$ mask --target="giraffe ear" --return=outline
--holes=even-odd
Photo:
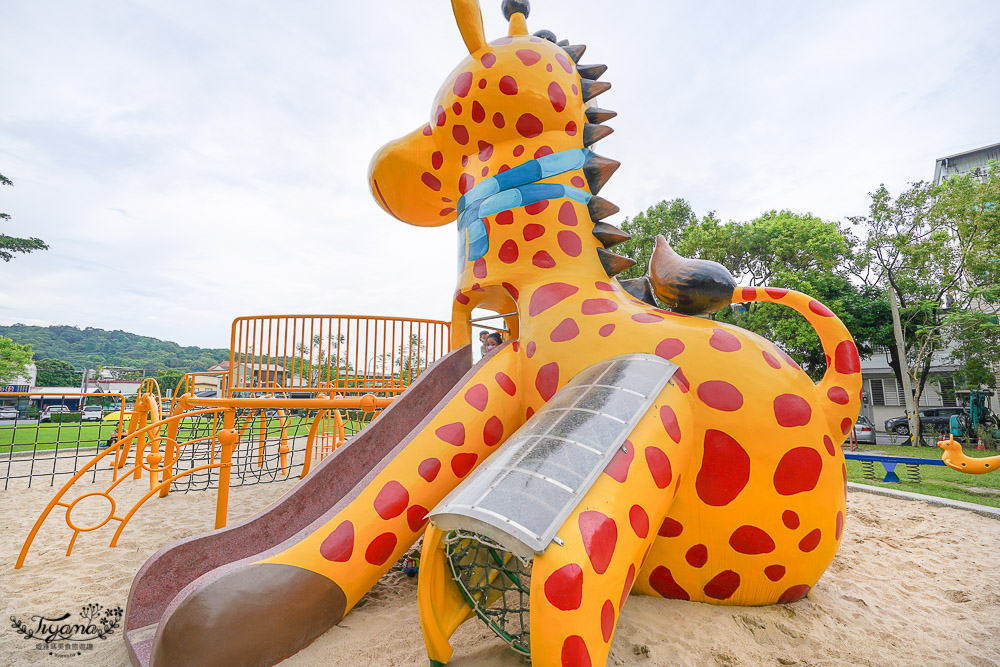
[[[478,0],[452,0],[453,11],[464,41],[471,55],[480,49],[486,44],[481,12]]]

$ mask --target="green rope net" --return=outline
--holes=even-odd
[[[524,562],[488,538],[478,534],[459,530],[448,532],[443,542],[452,577],[464,597],[479,618],[495,633],[519,653],[529,657],[529,603],[531,566],[530,562]]]

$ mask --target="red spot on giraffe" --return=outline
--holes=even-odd
[[[525,226],[522,231],[525,241],[530,241],[540,237],[545,234],[545,227],[539,224],[532,223]]]
[[[549,100],[556,112],[560,112],[565,109],[567,100],[565,93],[556,81],[554,81],[549,84],[547,91]]]
[[[516,145],[512,152],[514,156],[518,157],[523,154],[524,150],[525,150],[523,145]]]
[[[842,536],[843,532],[844,522],[845,518],[843,512],[838,511],[836,518],[835,525],[835,539],[840,540]]]
[[[566,134],[570,136],[576,136],[578,129],[577,123],[573,121],[569,121],[565,126],[565,130]]]
[[[812,411],[808,402],[800,396],[792,394],[781,394],[774,399],[773,404],[773,408],[776,419],[779,425],[783,427],[788,427],[803,426],[809,423]]]
[[[571,90],[573,95],[575,96],[579,94],[579,90],[576,84],[574,83],[572,84],[571,85]]]
[[[526,213],[530,215],[537,215],[543,211],[547,208],[549,204],[549,200],[544,200],[528,205],[524,207]]]
[[[580,255],[582,251],[582,242],[580,238],[575,232],[564,230],[557,233],[557,241],[560,248],[565,254],[571,257],[576,257]]]
[[[421,462],[418,467],[418,473],[426,482],[432,482],[437,476],[441,467],[441,462],[436,458],[428,458]]]
[[[833,441],[828,435],[824,435],[823,439],[825,448],[831,456],[835,456],[835,450]]]
[[[557,53],[555,57],[557,61],[567,73],[574,73],[574,69],[568,58],[562,53]]]
[[[662,537],[678,537],[683,531],[683,525],[671,517],[665,517],[657,534]]]
[[[719,507],[727,505],[735,499],[747,484],[750,474],[750,457],[740,444],[730,436],[722,431],[707,429],[705,433],[703,462],[696,478],[696,490],[700,499],[708,505]]]
[[[557,325],[550,335],[551,342],[563,342],[571,340],[579,336],[580,330],[576,322],[571,318],[566,318]]]
[[[551,362],[541,367],[536,375],[535,386],[543,400],[547,401],[551,399],[558,387],[559,373],[559,368],[557,362]]]
[[[425,136],[432,136],[433,131],[430,125],[425,125],[422,130],[422,134]]]
[[[578,609],[582,600],[583,573],[582,569],[578,564],[570,563],[554,571],[546,580],[544,586],[544,594],[549,603],[561,610],[566,611]]]
[[[598,511],[589,510],[579,513],[578,524],[585,549],[596,574],[603,574],[608,568],[616,546],[617,538],[617,527],[613,519]]]
[[[435,112],[435,121],[437,126],[440,127],[444,126],[446,122],[446,113],[443,107],[439,105]]]
[[[601,629],[603,638],[606,643],[610,641],[614,630],[615,614],[614,606],[611,600],[606,600],[602,606],[601,615]]]
[[[482,123],[485,119],[485,110],[481,104],[477,101],[474,101],[472,105],[471,111],[471,115],[475,123]]]
[[[532,295],[528,307],[529,315],[533,317],[541,313],[567,298],[575,294],[579,291],[578,287],[566,283],[554,282],[539,287]]]
[[[671,359],[684,351],[685,347],[684,343],[678,339],[674,338],[668,338],[661,341],[656,347],[654,353],[659,356],[665,359]]]
[[[581,313],[584,315],[602,314],[616,311],[619,307],[613,300],[602,298],[595,299],[585,299],[581,305]]]
[[[534,138],[540,135],[543,131],[543,125],[540,119],[529,113],[524,113],[517,120],[515,126],[519,134],[526,138]]]
[[[736,336],[729,332],[719,328],[714,329],[709,342],[710,346],[717,350],[725,352],[732,352],[741,349],[741,344],[739,340]]]
[[[470,174],[464,173],[459,177],[459,189],[460,193],[464,194],[470,190],[471,190],[474,185],[474,178]]]
[[[608,324],[604,325],[600,328],[598,332],[601,337],[606,337],[611,335],[615,329],[615,324],[611,323],[613,324]]]
[[[536,63],[541,59],[541,55],[536,51],[529,49],[520,49],[515,52],[516,57],[527,67]]]
[[[742,299],[745,301],[752,301],[756,300],[757,296],[757,289],[754,287],[742,287]]]
[[[462,446],[465,441],[465,426],[460,422],[455,422],[436,428],[435,435],[443,441],[456,446]]]
[[[821,316],[828,317],[833,317],[834,313],[827,307],[821,303],[815,300],[810,300],[809,307],[812,312]]]
[[[456,101],[452,106],[453,113],[457,116],[457,115],[461,115],[463,109],[461,104],[460,103]]]
[[[800,518],[793,510],[785,510],[782,515],[782,523],[789,529],[794,530],[798,528],[800,524]]]
[[[460,144],[463,145],[467,144],[469,140],[469,133],[465,125],[457,124],[452,127],[452,134],[455,141]]]
[[[478,159],[482,162],[486,162],[492,157],[494,149],[493,144],[480,140],[478,143]]]
[[[730,546],[740,554],[755,555],[773,552],[775,548],[775,543],[768,533],[758,527],[749,525],[743,525],[735,530],[731,535],[729,539]]]
[[[476,464],[478,457],[475,453],[466,452],[455,455],[451,461],[451,467],[454,473],[457,477],[461,478],[468,474]]]
[[[777,602],[783,604],[796,602],[806,596],[811,589],[811,586],[802,584],[788,588],[779,598]]]
[[[501,246],[498,252],[498,257],[500,261],[507,264],[511,264],[517,261],[519,254],[519,250],[515,241],[511,239],[507,239]]]
[[[804,552],[811,552],[819,545],[821,538],[821,532],[818,528],[809,532],[798,544],[799,549]]]
[[[849,403],[849,397],[848,392],[844,388],[837,386],[830,388],[827,393],[827,397],[833,402],[840,405],[845,405]]]
[[[480,61],[485,68],[491,68],[495,64],[496,60],[496,56],[492,53],[487,52],[480,57]]]
[[[532,264],[539,268],[552,268],[556,265],[555,261],[547,251],[542,250],[535,253],[532,258]]]
[[[652,588],[656,591],[663,597],[667,599],[671,599],[690,600],[690,596],[674,579],[669,569],[663,566],[657,566],[650,575],[649,582]]]
[[[475,260],[473,264],[473,275],[477,278],[484,279],[487,275],[487,269],[486,262],[484,258],[480,258]]]
[[[478,87],[481,89],[485,89],[487,85],[487,83],[486,79],[479,79],[478,83]]]
[[[514,396],[516,392],[516,386],[512,379],[506,374],[502,372],[498,372],[495,376],[495,380],[502,390],[510,396]]]
[[[856,347],[853,341],[849,340],[845,340],[838,344],[835,350],[835,368],[838,373],[845,374],[852,374],[860,372],[860,361]]]
[[[564,642],[561,651],[560,658],[560,662],[563,667],[591,667],[592,663],[584,639],[577,635],[570,635]]]
[[[767,364],[771,367],[775,369],[780,369],[781,365],[779,361],[772,355],[766,351],[762,350],[761,352],[764,359]]]
[[[739,574],[731,570],[726,570],[717,575],[705,585],[703,590],[706,596],[719,600],[725,600],[731,597],[739,587],[741,582]]]
[[[677,385],[683,393],[688,393],[690,386],[690,382],[683,373],[682,369],[678,368],[675,372],[673,378],[677,383]]]
[[[435,151],[432,155],[432,165],[435,170],[440,169],[443,164],[443,154],[439,151]],[[437,187],[433,189],[438,189]]]
[[[355,537],[353,524],[349,521],[344,521],[326,537],[320,546],[320,553],[326,559],[333,562],[347,562],[352,555]]]
[[[623,606],[633,584],[636,572],[634,565],[630,565],[625,580],[619,606],[619,610]]]
[[[636,322],[641,323],[655,323],[663,320],[663,317],[654,313],[643,312],[632,315],[631,319]]]
[[[658,488],[662,489],[667,487],[670,483],[672,479],[672,474],[671,465],[669,459],[658,447],[652,446],[645,447],[645,455],[646,461],[654,482]]]
[[[519,290],[511,284],[506,282],[502,282],[501,284],[503,288],[507,290],[515,300],[519,300]],[[517,341],[515,341],[515,345],[517,345]],[[515,346],[515,351],[517,349]]]
[[[433,190],[438,191],[441,189],[441,183],[439,179],[432,174],[428,172],[424,172],[421,176],[421,180],[425,185]]]
[[[493,123],[496,128],[501,129],[505,127],[505,119],[501,112],[495,112],[492,118]]]
[[[629,469],[634,457],[634,448],[631,442],[627,441],[618,449],[604,470],[605,473],[620,483],[625,483],[627,479]]]
[[[775,582],[779,581],[786,573],[786,569],[783,565],[776,564],[765,567],[764,572],[766,576],[770,581]]]
[[[770,298],[778,300],[784,297],[788,293],[789,289],[780,288],[776,288],[766,287],[765,292]]]
[[[660,409],[660,418],[666,432],[675,443],[679,443],[681,438],[681,433],[675,411],[669,406],[663,405]]]
[[[854,423],[852,419],[848,418],[844,418],[841,422],[841,429],[843,434],[846,435],[850,432]]]
[[[707,561],[708,555],[706,544],[698,544],[691,547],[685,554],[685,559],[688,564],[695,568],[700,568],[704,566]]]
[[[513,223],[513,212],[509,210],[499,212],[495,217],[496,224],[501,225],[509,225]]]
[[[406,489],[398,482],[394,480],[386,483],[377,495],[373,503],[376,512],[382,519],[387,520],[399,516],[406,508],[409,502],[409,495]]]
[[[649,519],[645,510],[640,506],[636,504],[629,509],[629,516],[630,524],[637,537],[643,539],[648,535],[649,527]]]
[[[365,558],[367,562],[373,565],[383,565],[390,557],[397,544],[397,538],[395,534],[391,532],[381,534],[373,539],[366,549]]]
[[[455,211],[455,209],[453,208],[444,208],[439,211],[439,215],[442,217],[449,215]]]
[[[500,79],[499,88],[502,93],[506,95],[516,95],[518,91],[518,86],[516,80],[507,74]]]
[[[775,348],[775,350],[780,357],[790,366],[794,368],[799,368],[797,362],[793,359],[785,352],[779,348]]]
[[[578,188],[581,188],[586,184],[583,178],[579,176],[573,176],[571,179],[571,185]]]
[[[595,286],[598,290],[611,292],[615,290],[608,282],[600,281],[595,281]]]
[[[418,505],[412,505],[407,511],[407,522],[411,532],[416,533],[422,531],[427,522],[426,516],[430,512],[425,507]]]
[[[466,295],[460,292],[456,292],[455,299],[458,302],[463,305],[470,303],[470,298]]]
[[[567,226],[575,226],[578,224],[578,220],[575,208],[571,202],[567,201],[561,204],[557,216],[559,222]]]
[[[553,149],[546,145],[547,146],[542,146],[535,151],[533,155],[535,159],[549,155],[554,153]]]
[[[773,482],[775,488],[779,494],[787,496],[812,490],[817,484],[822,468],[822,460],[818,451],[809,447],[797,447],[785,453],[780,460],[774,475]]]
[[[740,391],[733,385],[728,382],[720,380],[702,382],[697,389],[697,395],[702,402],[709,407],[722,411],[731,412],[739,410],[743,404],[743,397]]]
[[[465,392],[464,397],[467,403],[480,412],[484,411],[487,405],[489,396],[487,387],[480,383],[472,387]]]
[[[483,439],[487,447],[492,447],[499,443],[503,437],[504,429],[502,422],[497,416],[492,416],[487,421],[483,430]]]

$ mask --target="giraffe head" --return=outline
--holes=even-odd
[[[374,156],[369,167],[369,186],[379,206],[398,219],[418,226],[439,226],[455,220],[459,199],[478,182],[537,157],[583,146],[611,132],[608,128],[587,125],[586,100],[611,86],[585,77],[596,77],[606,69],[603,65],[577,68],[576,62],[585,47],[559,47],[546,30],[529,36],[526,23],[527,1],[506,1],[503,8],[510,22],[509,34],[487,44],[484,34],[478,0],[452,0],[454,13],[469,52],[444,82],[431,106],[430,120],[411,133],[382,147]]]

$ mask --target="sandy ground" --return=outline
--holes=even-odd
[[[625,606],[615,634],[609,665],[964,665],[1000,667],[1000,521],[949,508],[854,492],[848,498],[848,521],[842,548],[827,572],[807,598],[795,604],[761,608],[716,606],[632,596]],[[38,536],[21,571],[12,568],[29,528],[55,492],[51,487],[0,490],[0,610],[5,618],[78,611],[84,605],[125,606],[131,580],[142,563],[162,544],[209,529],[215,512],[215,494],[202,492],[150,500],[128,525],[116,549],[106,547],[114,530],[110,525],[79,537],[70,558],[63,556],[70,534],[63,520],[65,509],[53,514]],[[417,616],[416,581],[392,570],[342,622],[282,665],[302,667],[326,665],[427,665]],[[77,655],[61,658],[37,649],[6,622],[0,634],[0,663],[14,665],[60,664],[113,666],[129,664],[120,631]],[[462,626],[453,638],[455,666],[526,665],[475,619]],[[246,517],[277,499],[294,481],[233,489],[230,520]],[[103,500],[92,498],[78,506],[81,522],[93,502],[92,514],[98,514]],[[126,495],[134,501],[144,489],[134,482]]]

